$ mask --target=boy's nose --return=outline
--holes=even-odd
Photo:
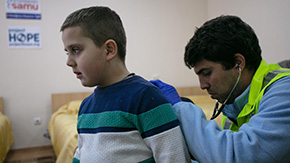
[[[77,64],[76,63],[73,59],[72,60],[69,56],[66,63],[68,65],[66,66],[73,67]]]

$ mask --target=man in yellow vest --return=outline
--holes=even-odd
[[[290,162],[290,69],[282,68],[276,64],[267,64],[262,58],[258,39],[252,28],[238,17],[227,15],[218,17],[208,21],[195,31],[194,35],[186,46],[184,58],[185,63],[190,69],[193,68],[199,79],[200,87],[208,92],[212,98],[217,100],[217,102],[212,119],[216,117],[222,112],[224,116],[221,129],[213,120],[207,121],[203,112],[199,107],[191,103],[182,101],[174,87],[159,80],[151,81],[154,84],[161,90],[174,107],[176,114],[181,125],[182,130],[191,154],[198,162],[221,163],[228,163],[241,162],[245,163],[254,162],[280,162]],[[218,103],[223,104],[218,108]]]

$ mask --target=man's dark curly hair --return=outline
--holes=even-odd
[[[221,63],[226,70],[234,67],[236,59],[235,54],[239,53],[245,57],[246,63],[246,67],[251,70],[255,71],[258,67],[262,59],[261,55],[261,51],[258,39],[253,29],[249,25],[242,21],[239,17],[227,15],[227,16],[222,15],[206,22],[199,28],[197,28],[194,35],[190,40],[185,49],[184,59],[185,63],[188,68],[192,68],[199,62],[204,59],[209,61]]]

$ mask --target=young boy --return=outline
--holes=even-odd
[[[175,116],[171,105],[162,94],[159,89],[141,77],[129,72],[125,66],[126,40],[125,32],[119,16],[113,11],[106,7],[89,7],[74,12],[67,17],[61,28],[64,47],[68,54],[67,65],[71,67],[76,76],[81,82],[83,86],[90,87],[97,86],[94,92],[83,101],[79,111],[77,127],[78,133],[78,147],[75,153],[73,162],[140,162],[190,162],[189,156],[186,145],[177,120]]]

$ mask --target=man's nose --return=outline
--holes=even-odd
[[[208,81],[202,78],[199,78],[200,86],[200,88],[204,90],[204,89],[208,89],[209,88],[209,84]]]

